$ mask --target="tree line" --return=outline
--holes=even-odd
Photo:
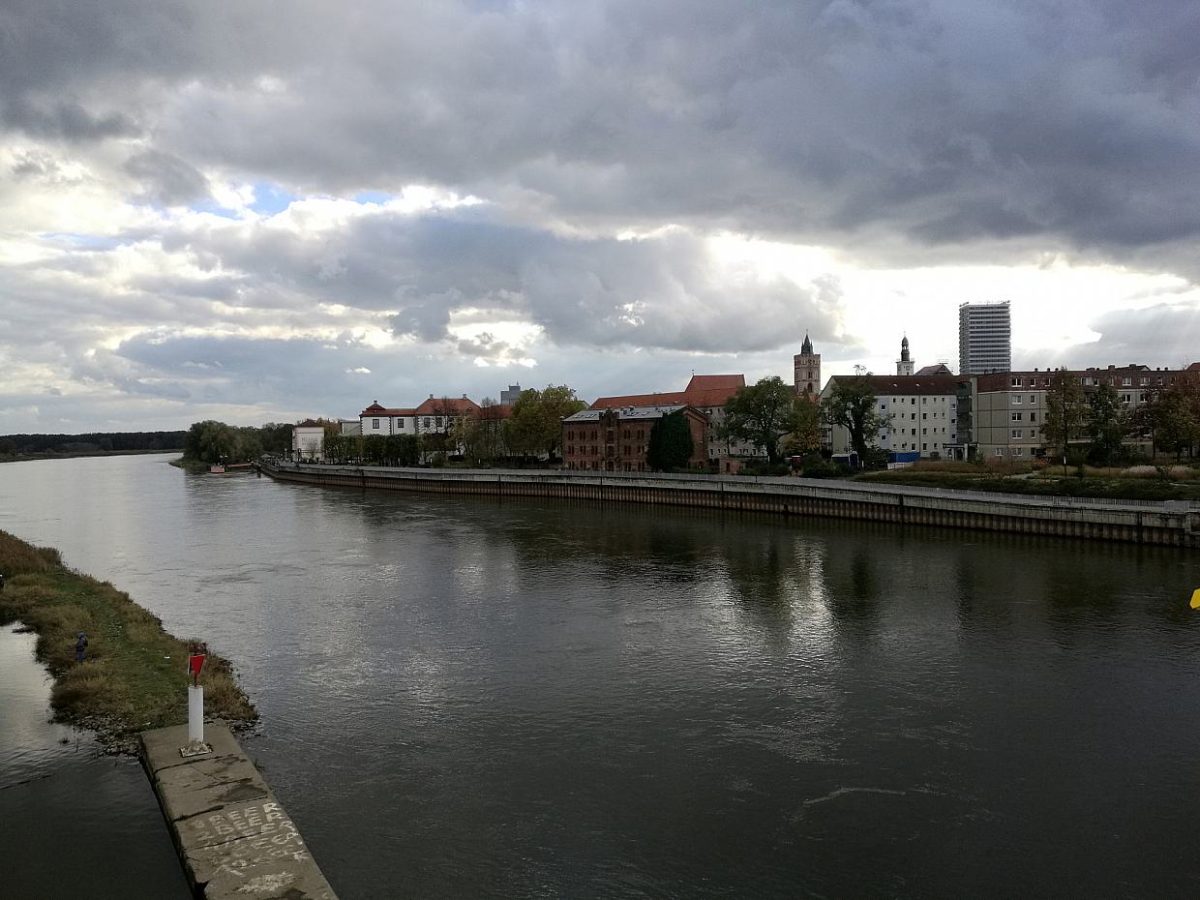
[[[0,456],[22,456],[52,454],[80,454],[118,452],[147,452],[180,450],[184,445],[185,431],[174,431],[94,433],[74,434],[13,434],[0,436]]]

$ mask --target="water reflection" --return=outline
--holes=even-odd
[[[115,581],[182,634],[201,634],[234,661],[263,715],[263,730],[249,744],[342,896],[379,896],[400,871],[412,896],[691,896],[1107,894],[1114,884],[1134,884],[1147,895],[1183,895],[1198,875],[1185,842],[1199,779],[1188,755],[1200,722],[1200,697],[1181,688],[1200,676],[1200,619],[1185,614],[1195,567],[1177,552],[826,521],[787,521],[679,510],[325,490],[250,479],[191,477],[146,459],[60,464],[52,485],[0,466],[0,527],[63,549],[70,564]],[[109,539],[97,521],[110,506],[122,507],[120,539]]]

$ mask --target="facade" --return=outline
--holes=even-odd
[[[1011,371],[1011,328],[1010,305],[1008,301],[994,303],[962,303],[959,308],[959,375],[966,376]]]
[[[502,391],[500,394],[499,404],[510,407],[515,404],[521,393],[523,388],[518,384],[508,385],[507,390]]]
[[[1057,372],[1050,369],[1030,371],[1014,371],[980,375],[972,380],[973,440],[981,457],[988,459],[1026,459],[1045,454],[1042,429],[1047,411],[1047,396]],[[1113,387],[1124,410],[1130,413],[1151,400],[1154,392],[1168,388],[1189,377],[1189,370],[1152,369],[1145,365],[1069,370],[1065,375],[1079,383],[1085,394],[1107,384]],[[1138,443],[1146,452],[1151,449],[1148,441]]]
[[[479,406],[464,395],[460,398],[436,398],[432,395],[416,408],[386,408],[376,401],[360,413],[360,432],[363,436],[416,435],[446,439],[451,434],[456,424],[467,416],[477,416],[480,410]],[[462,454],[462,447],[447,445],[443,450],[452,454]],[[431,448],[427,444],[426,449],[436,451],[437,447]]]
[[[562,424],[563,467],[574,470],[607,471],[649,471],[646,455],[651,428],[663,416],[682,410],[692,434],[693,454],[688,464],[696,468],[706,463],[708,442],[707,433],[709,424],[706,416],[695,408],[684,405],[656,405],[636,407],[594,407],[565,418]]]
[[[296,460],[317,461],[323,459],[323,446],[325,430],[323,425],[309,418],[293,427],[292,440],[292,459]]]
[[[958,439],[958,398],[961,379],[955,376],[936,375],[930,376],[867,376],[832,376],[821,394],[822,401],[826,401],[839,381],[853,381],[860,377],[867,379],[876,397],[875,412],[885,423],[874,445],[900,459],[951,457],[962,457],[963,449]],[[828,446],[834,454],[847,453],[852,449],[848,430],[835,425],[827,431]]]
[[[815,399],[821,392],[821,355],[814,352],[813,346],[807,332],[800,353],[793,357],[794,373],[794,388],[798,396],[807,395]]]
[[[650,406],[690,406],[704,414],[708,421],[706,432],[706,456],[711,463],[728,456],[758,457],[766,455],[753,445],[746,442],[721,438],[718,433],[724,420],[724,408],[729,399],[745,386],[744,375],[693,375],[684,391],[598,398],[592,405],[591,409],[603,409]]]

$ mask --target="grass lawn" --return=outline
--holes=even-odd
[[[38,634],[37,655],[55,678],[50,701],[59,720],[95,730],[104,745],[131,752],[138,731],[187,722],[186,665],[189,643],[164,632],[161,621],[110,584],[66,569],[56,549],[36,548],[0,530],[0,570],[7,582],[0,594],[0,625],[19,621]],[[206,717],[224,719],[232,725],[254,722],[257,712],[237,684],[230,663],[210,652],[203,676]],[[74,645],[79,631],[86,632],[89,642],[86,660],[76,663]]]

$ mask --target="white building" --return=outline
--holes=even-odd
[[[323,458],[323,447],[325,430],[323,425],[310,418],[294,426],[292,438],[292,459],[297,460],[319,461]]]
[[[832,376],[822,392],[821,401],[827,402],[837,384],[865,378],[875,395],[875,412],[884,423],[875,441],[875,446],[890,453],[909,455],[915,452],[923,458],[948,456],[957,444],[956,438],[958,409],[957,394],[959,379],[954,376],[937,375],[927,376]],[[835,425],[827,433],[828,446],[836,454],[849,452],[852,448],[848,429]]]
[[[1008,301],[993,303],[962,303],[959,308],[959,375],[966,376],[1011,370],[1011,326],[1010,305]]]

